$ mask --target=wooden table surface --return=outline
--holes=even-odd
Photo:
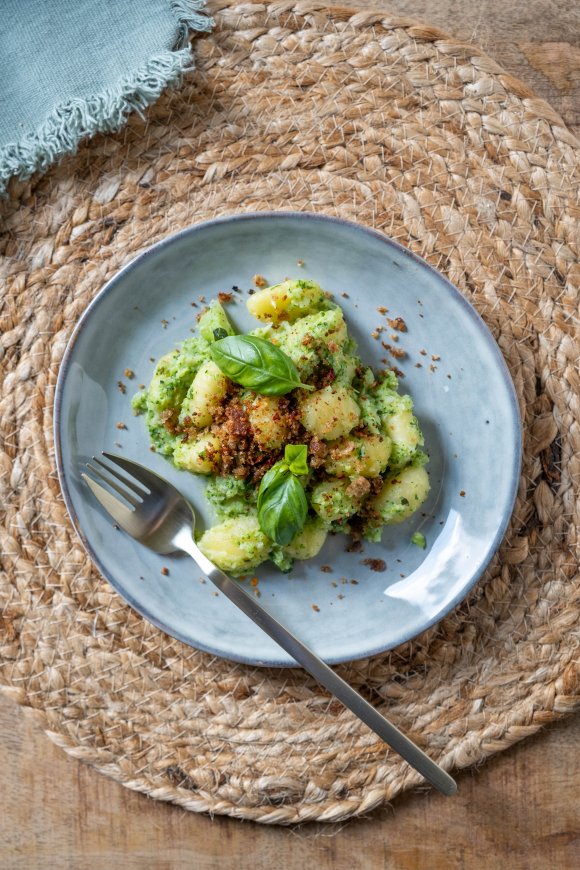
[[[460,793],[452,800],[424,791],[406,795],[365,819],[330,826],[309,824],[298,830],[268,827],[224,818],[195,815],[129,791],[61,752],[51,743],[31,716],[0,694],[0,746],[3,758],[0,803],[0,868],[103,870],[122,862],[123,870],[174,870],[178,868],[279,868],[295,870],[313,865],[322,870],[441,868],[448,870],[503,867],[512,870],[567,870],[580,865],[580,718],[564,720],[475,770],[459,775]],[[336,5],[362,5],[424,20],[461,39],[476,42],[509,71],[519,77],[555,107],[576,135],[580,135],[580,5],[548,0],[508,3],[504,0],[374,0],[370,3],[342,1]]]

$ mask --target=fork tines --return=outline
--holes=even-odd
[[[97,457],[93,456],[86,466],[93,476],[104,483],[118,494],[133,508],[143,501],[143,497],[147,494],[146,488],[107,464]],[[112,455],[103,454],[110,458],[112,459]],[[86,480],[87,476],[83,474],[83,478]]]

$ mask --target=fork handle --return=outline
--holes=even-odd
[[[310,674],[349,709],[384,741],[395,750],[428,781],[443,794],[452,796],[458,789],[454,779],[431,759],[415,744],[381,714],[310,649],[259,604],[241,585],[230,578],[209,561],[191,539],[179,542],[182,548],[193,558],[204,573],[216,586],[227,597],[300,664]]]

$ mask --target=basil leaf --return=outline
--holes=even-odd
[[[267,340],[254,336],[229,336],[215,342],[210,348],[211,357],[223,373],[234,382],[263,395],[282,395],[299,387],[310,390],[315,388],[302,384],[297,370],[293,362],[284,352]]]
[[[258,515],[259,524],[263,532],[272,540],[280,546],[287,546],[299,531],[303,529],[307,517],[308,505],[304,489],[298,478],[288,472],[277,485],[271,486],[266,490]]]
[[[266,473],[261,480],[258,495],[257,508],[260,510],[261,505],[268,490],[280,483],[282,479],[290,473],[287,464],[282,460],[273,465]]]
[[[297,475],[306,475],[309,471],[307,463],[307,445],[292,445],[290,444],[285,446],[285,460],[291,472]]]
[[[225,329],[221,327],[213,328],[213,335],[214,341],[218,341],[223,339],[227,337],[228,333]]]

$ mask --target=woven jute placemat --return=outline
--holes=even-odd
[[[580,692],[575,660],[580,614],[578,579],[579,386],[578,359],[578,143],[551,108],[472,45],[460,44],[434,28],[366,11],[327,9],[318,3],[218,6],[215,33],[197,39],[198,71],[116,136],[95,138],[45,177],[12,184],[10,200],[4,204],[2,365],[4,369],[0,406],[2,487],[5,509],[0,530],[3,570],[0,585],[0,680],[5,693],[34,713],[51,738],[66,751],[133,789],[186,808],[273,823],[342,819],[368,811],[421,781],[418,775],[300,670],[255,669],[210,657],[173,640],[136,615],[95,572],[67,519],[55,470],[52,422],[54,388],[65,344],[82,311],[108,278],[148,245],[189,224],[231,212],[288,208],[336,214],[378,228],[421,255],[450,278],[481,313],[499,343],[517,387],[524,427],[524,462],[514,518],[501,550],[468,599],[437,626],[389,654],[339,667],[339,672],[448,769],[472,766],[576,708]]]

